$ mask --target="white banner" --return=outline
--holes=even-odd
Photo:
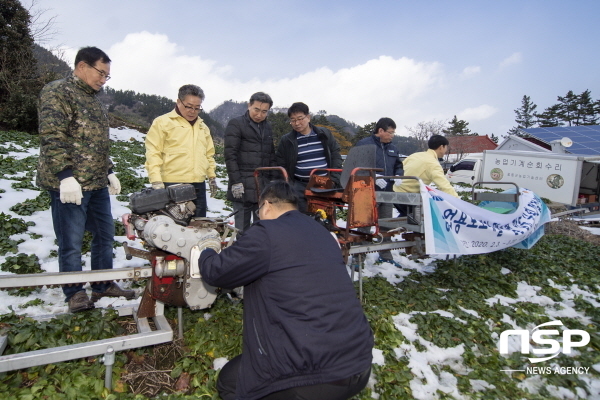
[[[510,247],[530,248],[543,234],[543,224],[550,221],[550,212],[541,199],[531,191],[527,189],[520,189],[519,202],[516,210],[507,214],[501,214],[481,208],[421,183],[421,193],[423,205],[427,254],[478,254],[487,253]]]

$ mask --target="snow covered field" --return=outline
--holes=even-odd
[[[412,320],[415,315],[436,314],[436,318],[440,318],[467,326],[466,318],[483,321],[490,326],[490,337],[497,341],[499,335],[491,330],[498,321],[487,320],[479,311],[459,307],[462,311],[459,316],[445,310],[396,313],[392,318],[394,327],[405,339],[393,349],[398,359],[407,359],[412,378],[409,383],[412,396],[417,399],[451,398],[458,399],[478,398],[496,387],[491,381],[510,379],[510,372],[493,371],[494,379],[468,379],[468,390],[464,391],[465,383],[459,377],[468,375],[472,369],[464,360],[465,351],[475,344],[458,342],[454,347],[441,347],[419,334],[418,325]],[[588,326],[593,342],[597,342],[597,322],[574,305],[582,299],[597,308],[600,306],[600,299],[597,293],[576,284],[566,285],[548,282],[548,287],[560,292],[560,301],[543,293],[548,289],[520,280],[516,288],[517,297],[508,297],[500,294],[489,297],[486,301],[490,308],[499,305],[509,307],[525,303],[539,306],[549,319],[567,318],[577,320],[583,325]],[[51,220],[50,210],[38,211],[29,216],[21,216],[9,210],[12,206],[39,195],[38,191],[27,189],[16,189],[11,186],[15,181],[8,179],[0,179],[0,188],[5,192],[0,194],[0,213],[36,223],[27,232],[11,236],[12,240],[25,239],[18,246],[18,253],[34,254],[39,257],[41,268],[47,272],[58,272],[58,261],[54,254],[57,248]],[[548,383],[546,375],[529,373],[519,381],[518,387],[534,395],[540,393],[542,399],[548,392],[553,398],[566,399],[600,398],[600,360],[597,356],[597,348],[591,347],[574,349],[573,356],[585,351],[595,351],[596,361],[590,365],[579,365],[575,362],[574,367],[588,368],[577,375],[585,385],[587,392],[581,387],[563,387]],[[61,288],[43,288],[25,297],[9,295],[8,291],[0,291],[0,314],[16,313],[31,316],[42,316],[67,312]],[[376,264],[377,254],[367,254],[364,272],[365,281],[378,275],[394,285],[419,275],[426,276],[436,273],[436,257],[415,261],[394,250],[394,260],[402,265],[402,270],[389,263]],[[114,268],[142,266],[147,261],[139,259],[126,260],[122,247],[117,247],[115,251]],[[132,140],[143,141],[144,135],[130,129],[110,129],[113,140],[127,141]],[[231,212],[224,210],[225,201],[211,198],[207,196],[209,216],[223,217]],[[113,218],[118,219],[129,211],[127,202],[118,201],[115,196],[111,196]],[[138,302],[121,299],[103,298],[97,303],[97,307],[121,306]],[[25,151],[10,151],[7,156],[16,159],[38,154],[38,148],[24,149],[15,144],[15,149]],[[532,329],[536,324],[523,325],[505,313],[503,322],[514,329]],[[387,363],[382,349],[374,348],[374,364],[383,366]],[[511,336],[508,343],[510,354],[518,353],[521,347],[517,336]],[[370,381],[374,399],[380,397],[375,388],[379,378],[375,372]],[[128,240],[124,237],[116,237],[116,241],[127,241],[130,246],[141,247],[138,242]],[[227,359],[217,358],[213,364],[219,369]],[[132,173],[145,177],[145,169],[141,166]],[[226,188],[227,181],[220,177],[217,182],[222,189]],[[89,269],[90,261],[88,254],[84,256],[85,269]],[[15,254],[0,255],[0,265],[10,256]],[[501,272],[505,276],[514,272],[504,267]],[[42,300],[41,304],[28,306],[36,299]],[[594,233],[600,233],[598,228],[585,228]],[[25,172],[18,172],[14,177],[24,176]],[[556,366],[551,361],[543,366]],[[449,289],[439,288],[440,293]],[[9,274],[0,270],[0,280],[2,274]],[[130,283],[122,282],[126,288]],[[40,235],[32,238],[30,234]]]

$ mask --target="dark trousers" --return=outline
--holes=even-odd
[[[82,271],[82,261],[81,252],[84,234],[86,230],[92,233],[91,252],[91,270],[113,269],[114,221],[112,215],[108,188],[102,189],[82,192],[81,205],[70,203],[61,203],[59,191],[49,191],[51,199],[51,211],[54,229],[58,244],[59,272],[66,272]],[[62,287],[67,301],[77,292],[83,290],[83,284],[70,285]],[[108,287],[110,283],[93,283],[92,290],[96,292],[104,292]]]
[[[371,368],[361,373],[348,378],[333,382],[307,386],[296,387],[272,393],[262,398],[261,400],[346,400],[359,393],[367,385],[370,374]],[[244,372],[240,370],[241,359],[242,355],[238,355],[227,363],[220,372],[217,381],[217,389],[222,400],[233,400],[236,398],[235,394],[238,374]]]
[[[251,223],[257,222],[259,219],[255,212],[258,210],[258,203],[248,203],[236,201],[232,201],[233,209],[236,213],[234,217],[235,225],[236,228],[243,232],[248,229],[251,225]]]
[[[393,205],[390,203],[377,203],[378,215],[379,218],[392,218],[393,214]],[[390,250],[383,250],[378,253],[381,259],[388,260],[393,260],[393,256]],[[363,228],[358,228],[359,232],[368,233],[371,231],[371,227],[365,227]],[[392,241],[390,237],[385,237],[383,240],[384,243],[389,243]],[[388,228],[384,228],[380,227],[380,231],[385,232],[389,230]],[[364,241],[360,243],[364,245],[372,243],[370,242]],[[358,257],[355,254],[354,257]]]
[[[393,205],[390,203],[377,203],[378,213],[379,218],[392,218],[393,214]],[[383,250],[378,253],[380,257],[385,260],[393,260],[392,254],[390,250]],[[383,241],[385,243],[389,243],[392,241],[390,237],[386,237]],[[381,231],[386,232],[390,229],[387,228],[380,228]]]
[[[206,187],[206,182],[197,182],[195,183],[188,183],[194,186],[196,195],[197,196],[194,201],[196,208],[195,213],[195,217],[206,217],[207,210]],[[179,183],[170,183],[164,182],[165,187],[177,184]]]
[[[298,210],[303,213],[307,213],[307,200],[304,193],[307,185],[308,181],[293,180],[292,187],[294,192],[298,198]]]

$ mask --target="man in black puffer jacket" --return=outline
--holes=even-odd
[[[229,181],[227,195],[227,199],[233,202],[233,209],[237,212],[235,216],[235,227],[242,231],[247,229],[255,219],[255,213],[257,209],[257,190],[253,174],[256,168],[275,166],[275,154],[272,129],[270,124],[267,120],[267,115],[273,103],[270,96],[262,92],[257,92],[251,96],[248,105],[248,111],[243,115],[229,121],[225,131],[225,147],[224,152]],[[269,174],[261,174],[261,188],[269,181],[265,179]]]
[[[217,388],[222,399],[254,400],[305,399],[343,400],[354,396],[367,385],[372,361],[373,335],[346,269],[338,243],[326,229],[312,218],[297,211],[297,198],[289,183],[277,181],[266,186],[260,197],[260,219],[235,243],[218,254],[212,249],[203,250],[199,259],[203,280],[216,287],[232,288],[244,285],[243,343],[242,354],[229,361],[220,372],[217,382]]]

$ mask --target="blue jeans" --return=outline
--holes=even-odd
[[[54,229],[58,243],[59,267],[60,272],[82,271],[82,256],[81,252],[84,233],[86,230],[92,233],[91,254],[91,270],[113,269],[113,246],[115,230],[111,210],[108,188],[91,191],[84,191],[80,206],[73,203],[61,203],[59,191],[49,191],[51,199],[51,209]],[[83,290],[83,284],[62,287],[67,301],[77,292]],[[93,292],[104,292],[111,283],[92,283]]]
[[[194,201],[196,208],[195,213],[195,217],[206,217],[207,210],[206,187],[206,181],[202,182],[188,183],[194,186],[196,195],[197,196]],[[165,187],[177,184],[179,183],[170,183],[164,182]]]

